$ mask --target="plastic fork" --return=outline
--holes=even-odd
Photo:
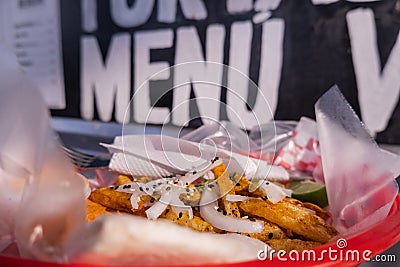
[[[96,155],[92,155],[84,153],[75,149],[62,146],[62,148],[64,152],[69,158],[74,165],[78,168],[93,168],[104,167],[108,166],[108,165],[110,161],[110,155],[108,154]]]

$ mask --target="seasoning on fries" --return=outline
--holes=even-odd
[[[105,214],[110,209],[153,219],[162,218],[200,232],[225,233],[233,232],[260,240],[276,250],[282,249],[287,251],[308,249],[328,242],[339,233],[325,221],[329,216],[325,210],[314,204],[300,201],[286,196],[287,190],[275,184],[271,187],[259,188],[253,192],[249,192],[250,181],[237,175],[230,176],[225,167],[218,159],[214,159],[209,170],[203,170],[200,176],[195,170],[183,176],[167,177],[154,180],[146,179],[141,179],[142,182],[132,182],[132,178],[125,176],[121,176],[116,185],[108,188],[101,188],[92,192],[89,198],[95,204],[105,208],[96,214],[99,215]],[[205,195],[212,196],[220,196],[203,206],[199,205]],[[214,214],[215,218],[211,220],[209,216],[202,216],[202,214]],[[274,200],[268,199],[267,194],[273,194]],[[92,205],[88,207],[88,213],[93,210]],[[265,190],[276,190],[276,192],[266,192]],[[281,195],[281,199],[275,199]]]

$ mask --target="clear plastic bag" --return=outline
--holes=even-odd
[[[323,183],[324,179],[323,176],[317,129],[316,121],[306,117],[302,117],[296,127],[287,143],[280,151],[275,159],[274,164],[279,165],[291,171],[292,175],[300,178],[305,178],[307,177],[312,178]]]
[[[207,144],[214,145],[219,148],[241,154],[250,156],[255,158],[259,158],[270,163],[272,163],[276,155],[289,141],[298,122],[290,121],[272,121],[258,126],[254,126],[248,133],[232,123],[225,121],[219,123],[215,122],[210,122],[183,136],[182,139],[198,143],[203,142]]]
[[[398,186],[395,179],[400,174],[400,157],[396,155],[380,149],[368,132],[340,91],[338,87],[334,86],[318,100],[315,106],[323,169],[329,202],[334,225],[338,231],[348,233],[365,229],[386,217],[398,192]]]
[[[257,150],[262,152],[265,156],[270,155],[277,153],[283,149],[288,143],[293,134],[293,132],[298,124],[298,121],[273,121],[266,123],[259,126],[254,126],[250,131],[249,135],[250,139],[254,141],[258,146]]]
[[[85,213],[85,183],[76,173],[72,165],[63,153],[59,144],[57,137],[50,126],[49,114],[46,106],[39,92],[31,81],[19,70],[14,57],[0,46],[0,189],[0,250],[4,250],[15,242],[18,246],[19,254],[24,257],[38,258],[46,260],[64,261],[66,253],[64,247],[69,237],[84,225]]]

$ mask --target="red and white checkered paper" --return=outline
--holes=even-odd
[[[319,142],[317,132],[316,122],[313,120],[302,116],[297,126],[290,141],[279,153],[274,162],[275,165],[279,165],[289,170],[294,170],[311,173],[316,180],[323,181],[323,177],[321,159],[319,147]]]

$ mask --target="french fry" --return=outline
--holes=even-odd
[[[101,188],[91,192],[93,193],[88,197],[92,201],[114,210],[126,212],[141,216],[145,216],[145,211],[149,205],[152,199],[152,197],[148,195],[145,195],[138,197],[138,209],[133,209],[130,199],[131,198],[131,194],[123,192],[119,192],[110,188]]]
[[[265,201],[257,199],[251,199],[245,201],[240,204],[240,208],[246,213],[267,219],[267,220],[276,224],[281,227],[292,231],[308,240],[326,243],[337,234],[336,230],[322,219],[301,207],[287,201],[280,201],[274,204],[267,200]]]
[[[261,241],[265,242],[272,239],[286,239],[288,238],[284,231],[278,226],[277,225],[263,219],[264,223],[264,228],[262,232],[260,233],[256,233],[248,234],[249,237],[255,238],[260,240]]]
[[[235,175],[235,180],[237,181],[234,189],[238,194],[243,195],[257,197],[262,197],[266,195],[259,189],[254,190],[256,191],[250,193],[249,191],[250,181],[245,178],[246,177],[241,177],[237,175],[236,177]]]
[[[109,213],[105,207],[88,199],[86,199],[86,220],[90,222],[93,221],[98,217]]]
[[[329,216],[330,216],[328,212],[317,205],[316,205],[312,203],[307,202],[303,202],[301,203],[302,207],[315,211],[313,212],[317,213],[315,214],[325,220],[329,218]]]
[[[234,182],[230,179],[229,174],[226,170],[226,168],[224,164],[222,164],[212,169],[214,174],[217,178],[217,182],[219,187],[220,193],[223,197],[222,198],[222,202],[223,208],[227,215],[232,217],[239,218],[241,217],[239,209],[237,203],[228,201],[226,199],[226,194],[235,194],[234,186],[235,186]]]
[[[314,213],[318,216],[325,220],[329,217],[329,215],[327,211],[315,204],[307,202],[303,202],[299,200],[292,198],[286,198],[281,201],[285,201],[299,206],[307,209]]]
[[[236,182],[234,190],[239,193],[244,195],[248,195],[249,193],[248,189],[250,184],[250,182],[244,177],[240,177],[239,175],[235,175],[234,177]]]
[[[129,177],[124,175],[119,175],[118,177],[118,181],[114,184],[117,186],[125,184],[133,182],[131,181],[133,180]]]
[[[131,194],[127,193],[121,192],[116,191],[109,188],[101,188],[91,192],[91,194],[89,197],[90,200],[96,203],[98,203],[106,207],[116,210],[132,213],[132,206],[130,200]]]
[[[299,251],[312,248],[318,246],[322,245],[322,243],[314,241],[306,241],[298,239],[272,239],[265,242],[276,251],[283,250],[287,252],[289,252],[293,250],[295,250]]]
[[[160,217],[170,220],[175,223],[179,225],[185,226],[194,230],[201,232],[215,232],[214,227],[210,224],[205,221],[201,218],[197,216],[193,216],[193,218],[189,220],[189,216],[187,212],[181,212],[177,214],[171,209],[173,208],[168,207],[167,211]]]

